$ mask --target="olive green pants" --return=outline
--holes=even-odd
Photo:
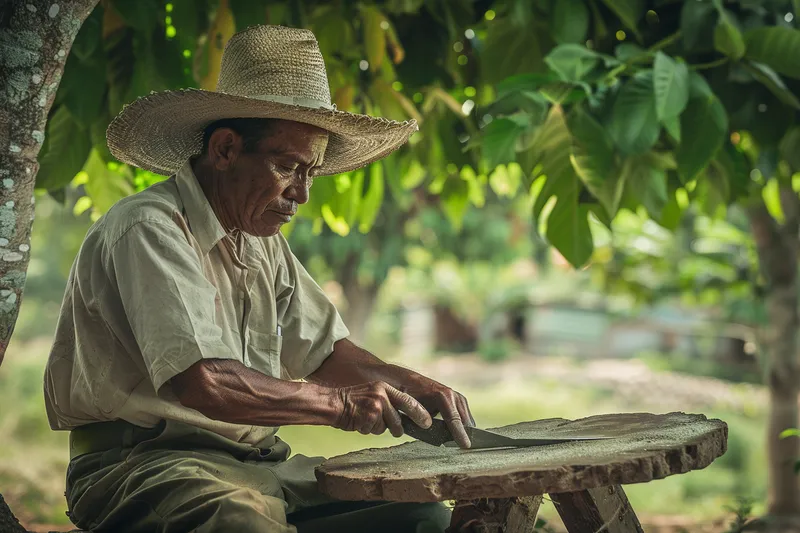
[[[442,533],[448,525],[450,512],[440,504],[424,504],[336,501],[317,491],[314,469],[323,459],[296,455],[289,458],[291,448],[275,436],[257,446],[235,443],[212,432],[177,422],[168,421],[152,431],[151,437],[139,442],[122,443],[118,448],[77,456],[70,462],[67,473],[67,500],[70,518],[80,528],[96,532],[133,533],[205,533],[234,531],[238,533],[277,533],[356,532],[379,531],[383,533]]]

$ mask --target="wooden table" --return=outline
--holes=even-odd
[[[631,533],[643,530],[620,485],[645,482],[706,467],[727,450],[727,424],[698,414],[671,413],[662,415],[634,413],[595,416],[578,420],[550,419],[522,423],[494,429],[498,433],[514,437],[555,436],[589,434],[615,437],[607,440],[574,442],[547,446],[511,449],[469,450],[433,446],[416,441],[389,448],[369,449],[331,458],[316,469],[320,491],[338,499],[407,502],[456,501],[449,532],[526,533],[533,531],[542,495],[549,494],[569,533]]]

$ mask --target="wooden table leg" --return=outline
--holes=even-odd
[[[523,497],[461,501],[457,502],[452,515],[451,524],[446,533],[533,533],[542,496]]]
[[[567,493],[555,493],[549,495],[569,533],[644,533],[642,528],[621,486],[612,486]]]

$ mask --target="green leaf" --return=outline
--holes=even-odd
[[[488,112],[494,116],[512,114],[521,111],[527,113],[530,117],[532,123],[537,124],[542,121],[546,113],[548,106],[548,100],[539,92],[532,90],[520,90],[504,94],[489,106]]]
[[[321,206],[321,216],[324,221],[332,231],[341,236],[347,236],[350,232],[350,227],[344,217],[335,214],[330,204],[326,203]]]
[[[411,189],[420,185],[426,177],[426,171],[415,157],[411,162],[408,169],[401,177],[401,183],[404,189]]]
[[[369,170],[370,177],[367,192],[361,202],[361,214],[359,228],[360,233],[367,233],[372,227],[380,210],[384,195],[384,181],[382,163],[378,162],[370,165]]]
[[[114,0],[112,5],[127,25],[148,35],[155,29],[158,24],[158,14],[163,12],[159,7],[156,0]]]
[[[92,201],[90,197],[86,196],[81,196],[76,202],[73,208],[73,214],[76,216],[80,216],[85,212],[92,207]]]
[[[753,61],[747,61],[742,64],[755,78],[772,92],[781,102],[794,108],[800,110],[800,102],[785,84],[782,78],[772,69],[764,64]]]
[[[631,157],[625,160],[622,173],[628,190],[641,204],[647,211],[652,219],[659,220],[662,216],[664,208],[668,201],[667,178],[666,172],[650,154]]]
[[[643,71],[625,83],[615,101],[612,109],[612,113],[608,126],[608,131],[615,143],[622,153],[629,155],[644,153],[651,149],[658,139],[661,127],[658,121],[656,110],[653,77],[652,71]]]
[[[800,437],[800,430],[795,428],[791,428],[789,429],[783,430],[779,435],[779,439],[783,439],[791,437]]]
[[[184,66],[188,67],[188,60],[183,57],[180,40],[174,39],[168,39],[160,32],[155,32],[150,50],[146,50],[149,54],[151,67],[148,72],[152,90],[179,89],[194,85],[194,81],[190,74],[184,72]]]
[[[545,62],[549,68],[555,72],[563,81],[572,82],[581,81],[590,71],[596,67],[601,58],[598,54],[582,45],[576,44],[561,44],[553,49],[545,58]]]
[[[581,43],[585,41],[589,25],[589,10],[583,0],[558,0],[555,4],[551,13],[551,31],[557,43]]]
[[[70,53],[73,54],[82,61],[87,61],[94,53],[102,39],[101,36],[103,13],[103,9],[99,7],[93,10],[81,26],[73,44]]]
[[[572,189],[578,189],[579,180],[573,169],[570,159],[572,150],[572,139],[561,108],[553,107],[544,125],[539,129],[533,144],[537,152],[532,158],[540,162],[543,172],[547,177],[543,187],[537,196],[533,209],[533,216],[537,221],[542,210],[551,196],[567,193],[573,194]],[[577,196],[577,192],[573,193]]]
[[[543,86],[558,80],[556,76],[551,73],[541,74],[543,73],[527,73],[512,75],[496,84],[497,98],[500,99],[505,96],[519,92],[529,91],[534,93]]]
[[[104,108],[101,113],[89,128],[89,132],[91,144],[95,150],[97,150],[102,159],[107,162],[116,160],[109,150],[107,145],[106,132],[111,119],[106,108]]]
[[[615,55],[617,59],[623,62],[626,62],[634,58],[642,56],[646,56],[650,54],[649,52],[637,44],[629,42],[623,42],[616,46],[615,51]]]
[[[729,140],[725,140],[722,148],[717,153],[715,161],[717,172],[723,173],[725,181],[728,185],[728,192],[731,201],[735,201],[741,198],[745,198],[750,194],[751,178],[750,179],[751,166],[743,152],[739,151]]]
[[[782,26],[767,26],[754,29],[746,32],[744,38],[747,49],[745,56],[749,59],[765,64],[781,74],[794,78],[800,79],[800,54],[796,51],[800,50],[800,31],[795,29]]]
[[[521,183],[521,174],[519,166],[515,165],[498,165],[489,176],[489,184],[493,191],[500,197],[515,197]]]
[[[340,7],[333,5],[322,5],[315,9],[312,19],[312,25],[321,52],[325,58],[340,54],[346,57],[354,52],[359,53],[352,26],[344,17]],[[388,36],[387,31],[380,28],[383,32],[384,44]],[[377,23],[382,23],[385,18]],[[370,28],[371,33],[374,28]]]
[[[697,48],[701,43],[709,34],[714,23],[715,9],[712,2],[691,0],[683,3],[683,7],[681,11],[680,26],[682,38],[685,50],[691,50]]]
[[[544,32],[532,31],[520,31],[514,21],[507,17],[491,21],[488,27],[479,64],[484,78],[487,83],[497,83],[512,75],[522,73],[538,72],[542,70],[543,64],[542,49],[544,44],[548,50],[550,46],[549,42],[539,42],[548,39]]]
[[[80,126],[72,117],[66,107],[60,106],[48,120],[44,144],[39,155],[40,166],[36,180],[36,187],[49,190],[59,189],[69,184],[77,173],[82,169],[91,149],[91,144],[88,131]]]
[[[604,129],[594,118],[579,107],[569,116],[568,125],[573,137],[572,141],[571,164],[577,174],[589,190],[603,205],[607,211],[612,217],[616,214],[622,194],[624,181],[621,173],[617,171],[613,143]]]
[[[515,149],[519,135],[525,130],[516,121],[505,118],[500,118],[494,120],[482,129],[483,146],[483,154],[489,169],[493,169],[498,165],[514,161],[516,152]]]
[[[466,165],[460,169],[460,178],[466,182],[468,187],[468,193],[467,195],[470,202],[477,207],[483,207],[485,204],[485,192],[486,176],[477,176],[471,166]],[[517,183],[519,180],[519,174],[517,174]],[[515,164],[514,167],[519,168]]]
[[[666,131],[675,141],[679,143],[681,142],[680,127],[680,116],[676,116],[665,120],[661,122]]]
[[[716,49],[720,52],[735,60],[739,60],[744,56],[746,48],[744,40],[741,32],[735,24],[734,15],[726,10],[722,10],[716,27],[714,31],[714,44]]]
[[[644,0],[603,0],[603,2],[622,22],[640,41],[641,36],[638,30],[638,24],[645,11],[645,4]]]
[[[689,90],[689,73],[688,68],[684,62],[675,60],[660,51],[656,54],[653,70],[653,82],[655,94],[655,103],[658,120],[662,122],[680,115],[688,104]]]
[[[666,203],[661,210],[661,216],[658,221],[661,226],[665,228],[673,231],[677,229],[680,223],[683,212],[679,204],[678,203],[674,191],[672,194],[668,194],[668,198]]]
[[[469,190],[468,183],[458,176],[447,178],[440,196],[441,207],[454,229],[460,230],[463,223],[463,218],[469,204]]]
[[[766,207],[771,216],[780,224],[783,224],[785,220],[785,213],[784,213],[780,198],[780,188],[777,179],[769,179],[761,191],[763,200]]]
[[[790,172],[793,174],[800,171],[800,126],[795,126],[788,130],[781,141],[779,148],[781,158],[786,161],[790,168]]]
[[[676,157],[679,173],[684,183],[690,181],[705,168],[717,152],[727,136],[728,121],[726,111],[718,98],[713,93],[708,96],[693,96],[681,117],[681,133],[682,141],[676,152]]]
[[[105,66],[100,63],[85,64],[81,62],[75,62],[70,65],[75,71],[70,75],[80,78],[80,86],[74,87],[65,94],[63,104],[78,123],[84,128],[89,126],[100,116],[105,101],[104,96],[106,91]]]
[[[110,170],[97,151],[93,149],[84,166],[84,171],[89,175],[85,187],[87,195],[91,198],[94,213],[99,215],[105,213],[119,200],[134,193],[133,188],[129,180],[129,172],[128,167],[121,166],[114,170]]]
[[[110,115],[116,116],[125,104],[130,102],[126,97],[133,75],[136,60],[133,47],[133,30],[124,28],[106,37],[103,43],[105,54],[107,58],[106,67],[106,77],[109,87],[108,98]]]
[[[581,101],[588,95],[586,84],[577,85],[569,82],[555,82],[542,87],[539,92],[549,103],[556,104],[569,104]]]
[[[381,66],[386,55],[386,37],[385,32],[381,25],[386,19],[382,13],[375,7],[370,6],[363,8],[362,22],[363,20],[364,43],[366,50],[369,67],[372,72],[377,72]]]
[[[593,252],[593,240],[588,221],[589,207],[578,203],[577,194],[573,196],[565,195],[559,197],[547,221],[547,230],[546,235],[548,240],[574,268],[580,268],[588,262]]]

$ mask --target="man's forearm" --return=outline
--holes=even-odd
[[[417,384],[420,379],[428,379],[413,371],[396,365],[384,362],[366,350],[359,347],[346,338],[337,342],[334,346],[334,351],[314,373],[306,378],[310,382],[330,387],[339,387],[357,385],[373,381],[383,381],[402,391]]]
[[[190,369],[172,379],[173,390],[183,405],[192,408],[213,419],[231,423],[270,426],[297,425],[334,425],[341,410],[340,399],[336,390],[321,384],[294,382],[274,378],[248,368],[237,361],[227,360],[205,360],[194,364]]]

